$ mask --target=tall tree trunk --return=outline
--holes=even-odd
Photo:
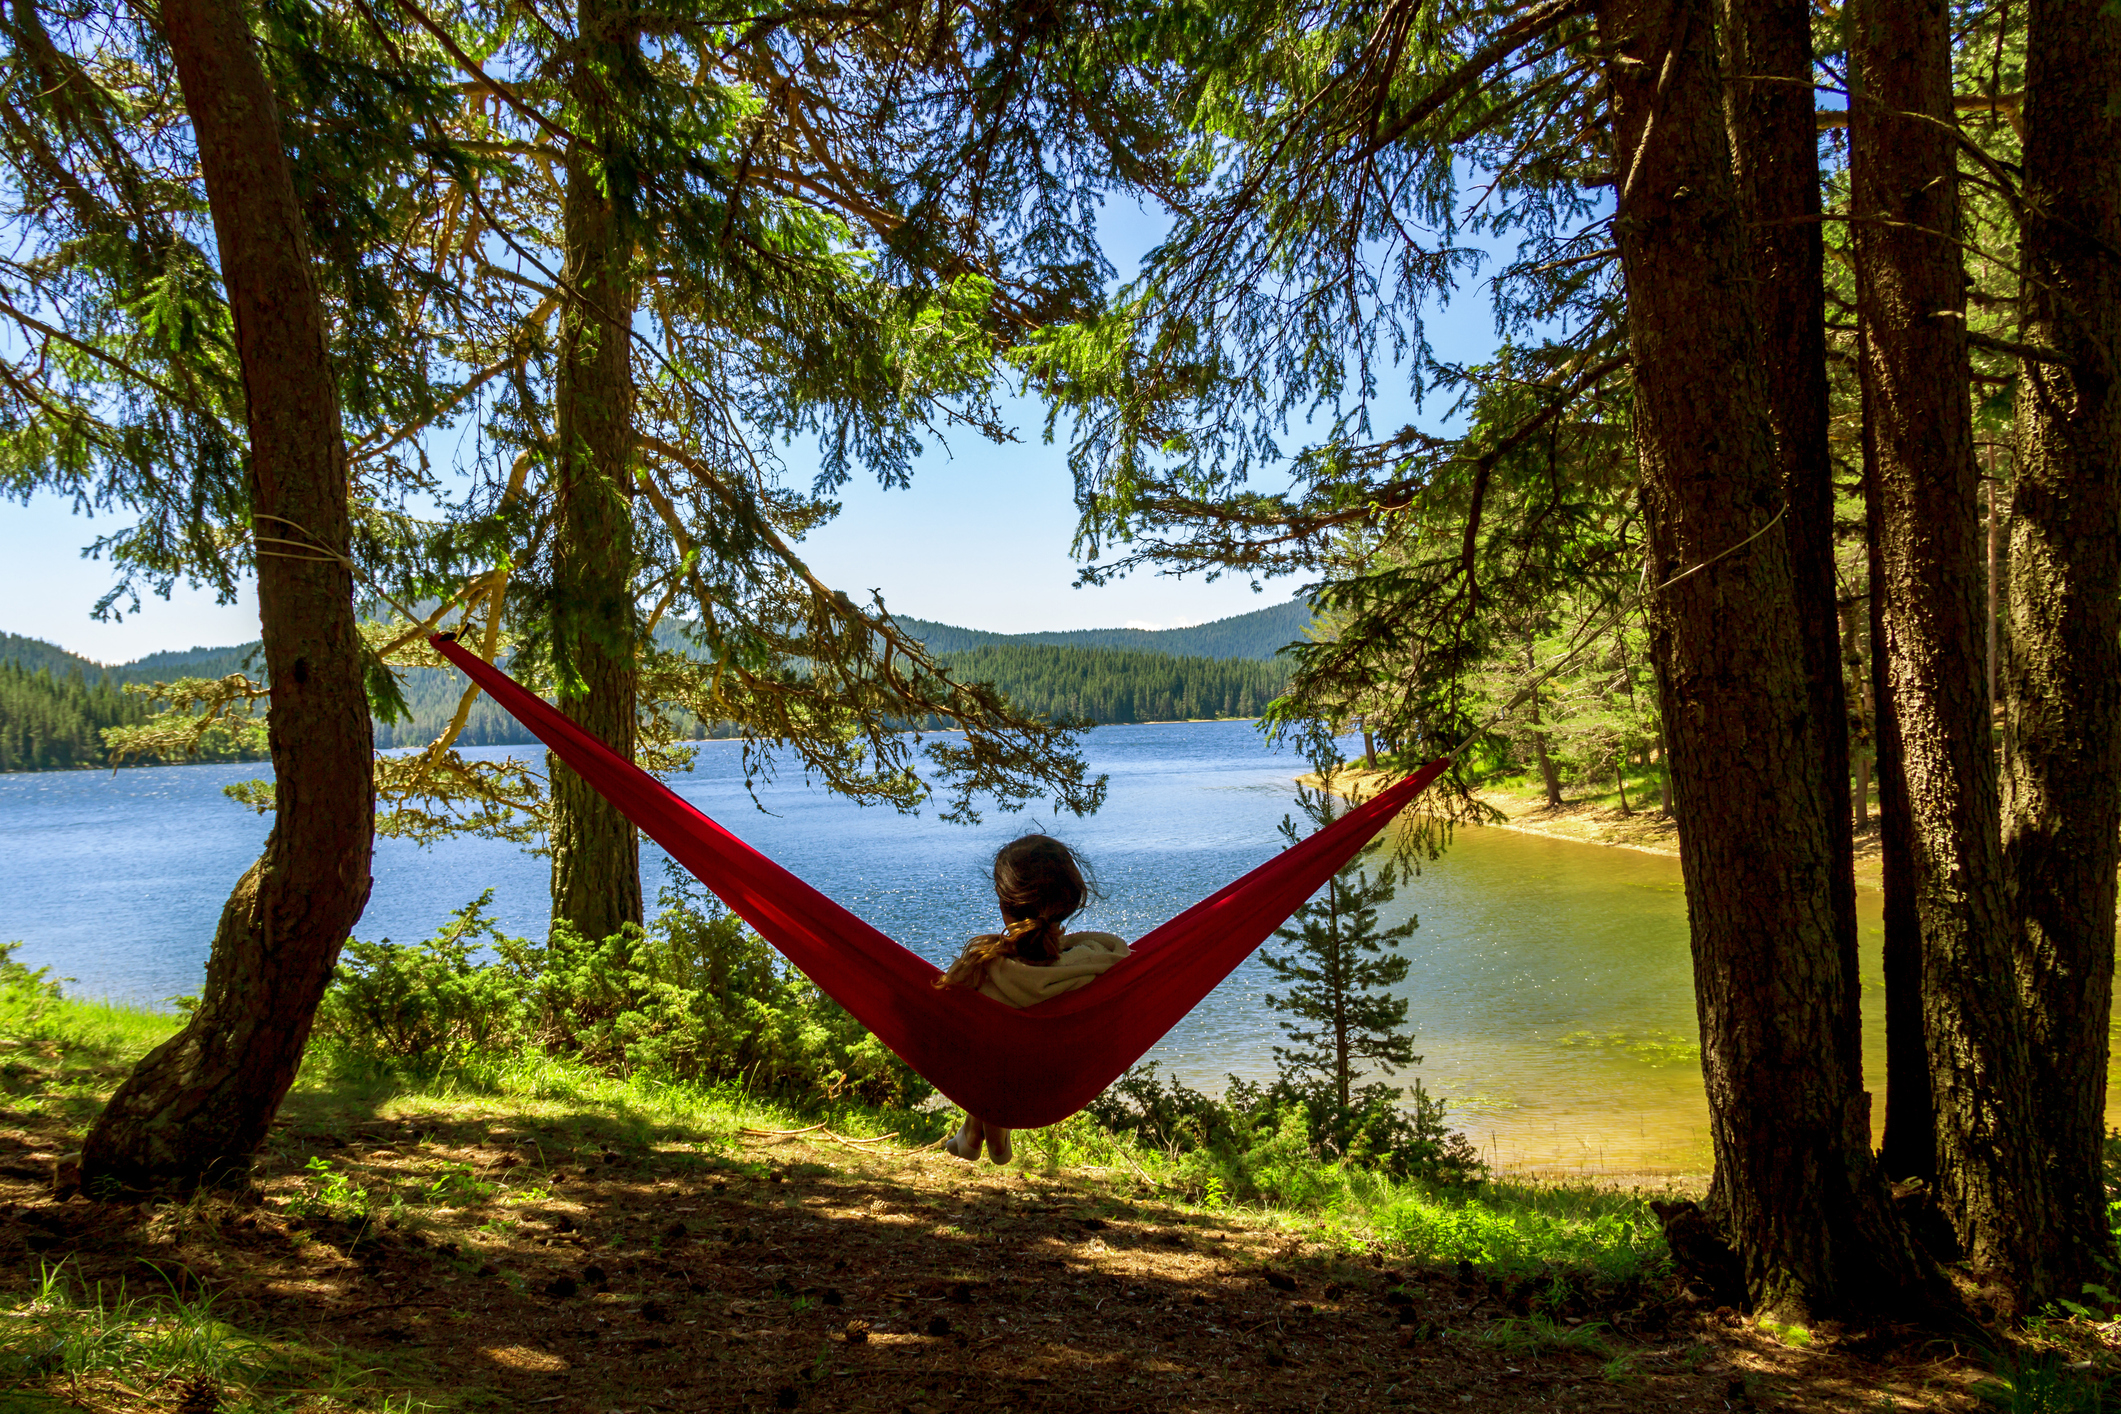
[[[2004,653],[2004,852],[2019,911],[2018,967],[2031,992],[2034,1092],[2053,1202],[2058,1289],[2072,1297],[2114,1257],[2099,1163],[2105,1107],[2121,819],[2121,373],[2121,171],[2121,14],[2089,0],[2034,0],[2028,15],[2023,266],[2024,339],[2062,352],[2068,365],[2027,361],[2021,374],[2017,450],[2008,519],[2009,630]]]
[[[1866,685],[1860,695],[1866,742],[1850,746],[1855,783],[1852,788],[1853,830],[1860,831],[1868,827],[1872,759],[1875,749],[1874,723],[1875,711],[1872,697]],[[1858,683],[1867,683],[1867,660],[1860,635],[1855,600],[1837,600],[1837,611],[1840,617],[1844,664],[1855,671]]]
[[[1726,61],[1733,78],[1727,106],[1741,208],[1746,218],[1770,418],[1773,425],[1785,507],[1783,524],[1829,823],[1830,900],[1837,947],[1851,995],[1860,995],[1850,787],[1848,719],[1840,645],[1833,529],[1835,494],[1830,446],[1820,182],[1812,81],[1811,5],[1808,0],[1721,0]],[[1852,1006],[1846,1022],[1860,1031],[1860,1011]],[[1842,1039],[1860,1054],[1860,1034]]]
[[[1549,809],[1559,809],[1562,803],[1560,782],[1558,772],[1549,752],[1540,714],[1538,693],[1536,688],[1529,697],[1528,721],[1533,729],[1532,735],[1537,765],[1540,773],[1546,804]],[[1532,665],[1531,651],[1528,644],[1528,666]]]
[[[1892,705],[1910,814],[1916,909],[1921,922],[1923,1015],[1936,1118],[1938,1194],[1973,1264],[2003,1279],[2028,1311],[2053,1294],[2040,1252],[2047,1207],[2036,1153],[2025,1012],[2014,976],[1999,835],[1998,800],[1982,663],[1981,557],[1964,317],[1963,265],[1952,237],[1959,227],[1950,40],[1945,0],[1852,0],[1847,11],[1852,87],[1852,188],[1859,313],[1865,335],[1861,373],[1872,448],[1872,587],[1883,632],[1876,646]]]
[[[1656,582],[1715,561],[1652,599],[1649,616],[1681,836],[1720,1210],[1756,1306],[1797,1318],[1866,1311],[1895,1303],[1918,1273],[1871,1162],[1853,993],[1835,930],[1831,809],[1787,539],[1764,534],[1784,495],[1749,288],[1752,274],[1725,129],[1715,51],[1713,0],[1609,0],[1597,10],[1601,44],[1608,46],[1620,199],[1616,218],[1636,389],[1635,414],[1651,575]]]
[[[88,1134],[82,1176],[145,1189],[241,1178],[295,1075],[315,1014],[343,944],[369,896],[373,825],[372,734],[349,570],[323,555],[344,555],[349,542],[348,467],[322,311],[273,93],[240,6],[228,0],[165,0],[160,12],[195,133],[244,380],[249,438],[248,482],[259,545],[257,580],[265,662],[271,683],[269,738],[278,806],[264,850],[230,895],[214,938],[199,1006],[179,1034],[150,1053],[119,1088]]]
[[[1916,902],[1917,882],[1910,809],[1900,739],[1883,647],[1887,640],[1877,569],[1882,552],[1877,539],[1882,520],[1870,403],[1865,401],[1862,434],[1868,560],[1872,566],[1869,605],[1869,682],[1878,791],[1883,931],[1882,958],[1887,1057],[1886,1102],[1879,1158],[1887,1178],[1936,1183],[1936,1120],[1923,1009],[1922,928]],[[1859,365],[1868,363],[1867,338],[1859,331]]]
[[[597,155],[577,144],[569,149],[563,216],[570,288],[561,338],[555,419],[558,441],[553,582],[553,646],[563,712],[617,752],[631,760],[637,733],[632,475],[635,456],[630,334],[635,302],[633,251],[622,194],[615,198]],[[552,787],[552,918],[593,939],[643,920],[637,832],[629,821],[556,758],[549,758]],[[587,131],[609,145],[620,141],[624,75],[639,62],[632,22],[613,0],[579,0],[578,22],[583,52],[574,61],[573,95]]]
[[[1987,455],[1987,470],[1984,480],[1986,508],[1985,527],[1986,553],[1985,598],[1986,653],[1985,657],[1987,704],[1992,721],[1999,702],[1999,628],[2001,592],[2001,503],[2005,492],[1995,475],[1995,456],[1992,448]]]

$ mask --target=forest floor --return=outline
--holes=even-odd
[[[33,1040],[0,1048],[0,1414],[69,1408],[166,1414],[350,1410],[656,1411],[802,1409],[918,1414],[965,1410],[1088,1411],[1938,1410],[2081,1407],[2012,1399],[1973,1346],[1899,1333],[1858,1338],[1759,1326],[1680,1291],[1661,1267],[1605,1287],[1553,1269],[1416,1262],[1355,1222],[1282,1210],[1188,1204],[1133,1169],[968,1165],[938,1152],[744,1131],[741,1114],[465,1084],[418,1087],[306,1077],[290,1100],[245,1195],[150,1205],[53,1194],[52,1172],[129,1056]],[[2106,1368],[2110,1328],[2062,1322],[2016,1372],[2018,1395],[2036,1397],[2084,1359]]]

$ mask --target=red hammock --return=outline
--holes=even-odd
[[[984,1120],[1008,1128],[1039,1128],[1069,1116],[1106,1088],[1177,1023],[1445,768],[1448,759],[1434,761],[1138,940],[1129,956],[1092,984],[1028,1009],[1015,1009],[963,988],[934,989],[938,970],[747,845],[507,676],[449,639],[433,638],[432,644],[860,1022],[950,1099]]]

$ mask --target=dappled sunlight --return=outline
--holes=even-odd
[[[1734,1388],[1761,1408],[1844,1410],[1859,1389],[1913,1408],[1960,1407],[1980,1369],[1890,1347],[1856,1362],[1821,1336],[1806,1348],[1689,1301],[1671,1283],[1639,1196],[1611,1189],[1497,1182],[1456,1193],[1344,1173],[1307,1208],[1187,1193],[1191,1180],[1174,1157],[1133,1147],[1082,1120],[1023,1136],[1015,1166],[973,1165],[918,1148],[954,1122],[949,1111],[799,1113],[754,1095],[615,1079],[552,1062],[415,1074],[320,1053],[307,1070],[258,1164],[256,1193],[159,1204],[52,1200],[31,1155],[64,1152],[80,1121],[44,1108],[0,1115],[0,1267],[10,1308],[41,1331],[36,1273],[59,1268],[80,1301],[128,1282],[134,1322],[208,1310],[250,1363],[216,1378],[292,1409],[461,1408],[498,1400],[567,1410],[831,1408],[865,1413],[980,1406],[1034,1409],[1346,1408],[1722,1408]],[[126,1394],[146,1378],[84,1367],[73,1385],[89,1409],[176,1409],[174,1376],[143,1403]],[[802,1127],[823,1121],[838,1136],[900,1135],[880,1145],[836,1143]],[[17,1339],[0,1360],[30,1358]]]

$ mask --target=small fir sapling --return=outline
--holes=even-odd
[[[1419,1064],[1405,1027],[1408,1002],[1380,991],[1404,980],[1411,963],[1395,951],[1419,924],[1414,917],[1381,931],[1376,909],[1396,896],[1396,869],[1387,861],[1373,873],[1360,857],[1341,870],[1273,936],[1291,947],[1287,953],[1262,952],[1261,961],[1289,990],[1265,997],[1268,1007],[1289,1017],[1279,1024],[1293,1046],[1276,1046],[1273,1051],[1283,1080],[1301,1089],[1331,1091],[1337,1109],[1349,1109],[1357,1099],[1356,1078],[1368,1063],[1392,1075],[1394,1067]],[[1329,787],[1337,763],[1322,765],[1320,789],[1298,786],[1297,804],[1315,828],[1323,828],[1344,811]],[[1285,816],[1280,831],[1292,847],[1310,832]],[[1374,1086],[1363,1089],[1399,1096],[1398,1088]]]
[[[1303,1102],[1311,1112],[1313,1140],[1329,1156],[1384,1160],[1389,1166],[1436,1176],[1465,1177],[1479,1167],[1466,1140],[1443,1127],[1444,1105],[1414,1083],[1410,1108],[1401,1108],[1409,1089],[1376,1081],[1359,1085],[1361,1076],[1420,1065],[1407,1024],[1408,1001],[1390,993],[1409,973],[1410,961],[1396,951],[1419,924],[1414,916],[1382,928],[1377,909],[1395,898],[1401,870],[1389,859],[1371,865],[1358,855],[1274,934],[1287,951],[1261,953],[1261,961],[1287,989],[1264,998],[1291,1044],[1274,1048],[1279,1074],[1271,1089],[1276,1100]],[[1297,804],[1314,829],[1322,829],[1344,811],[1331,786],[1344,761],[1328,739],[1306,744],[1321,787],[1297,786]],[[1310,832],[1286,816],[1280,830],[1292,846]]]

